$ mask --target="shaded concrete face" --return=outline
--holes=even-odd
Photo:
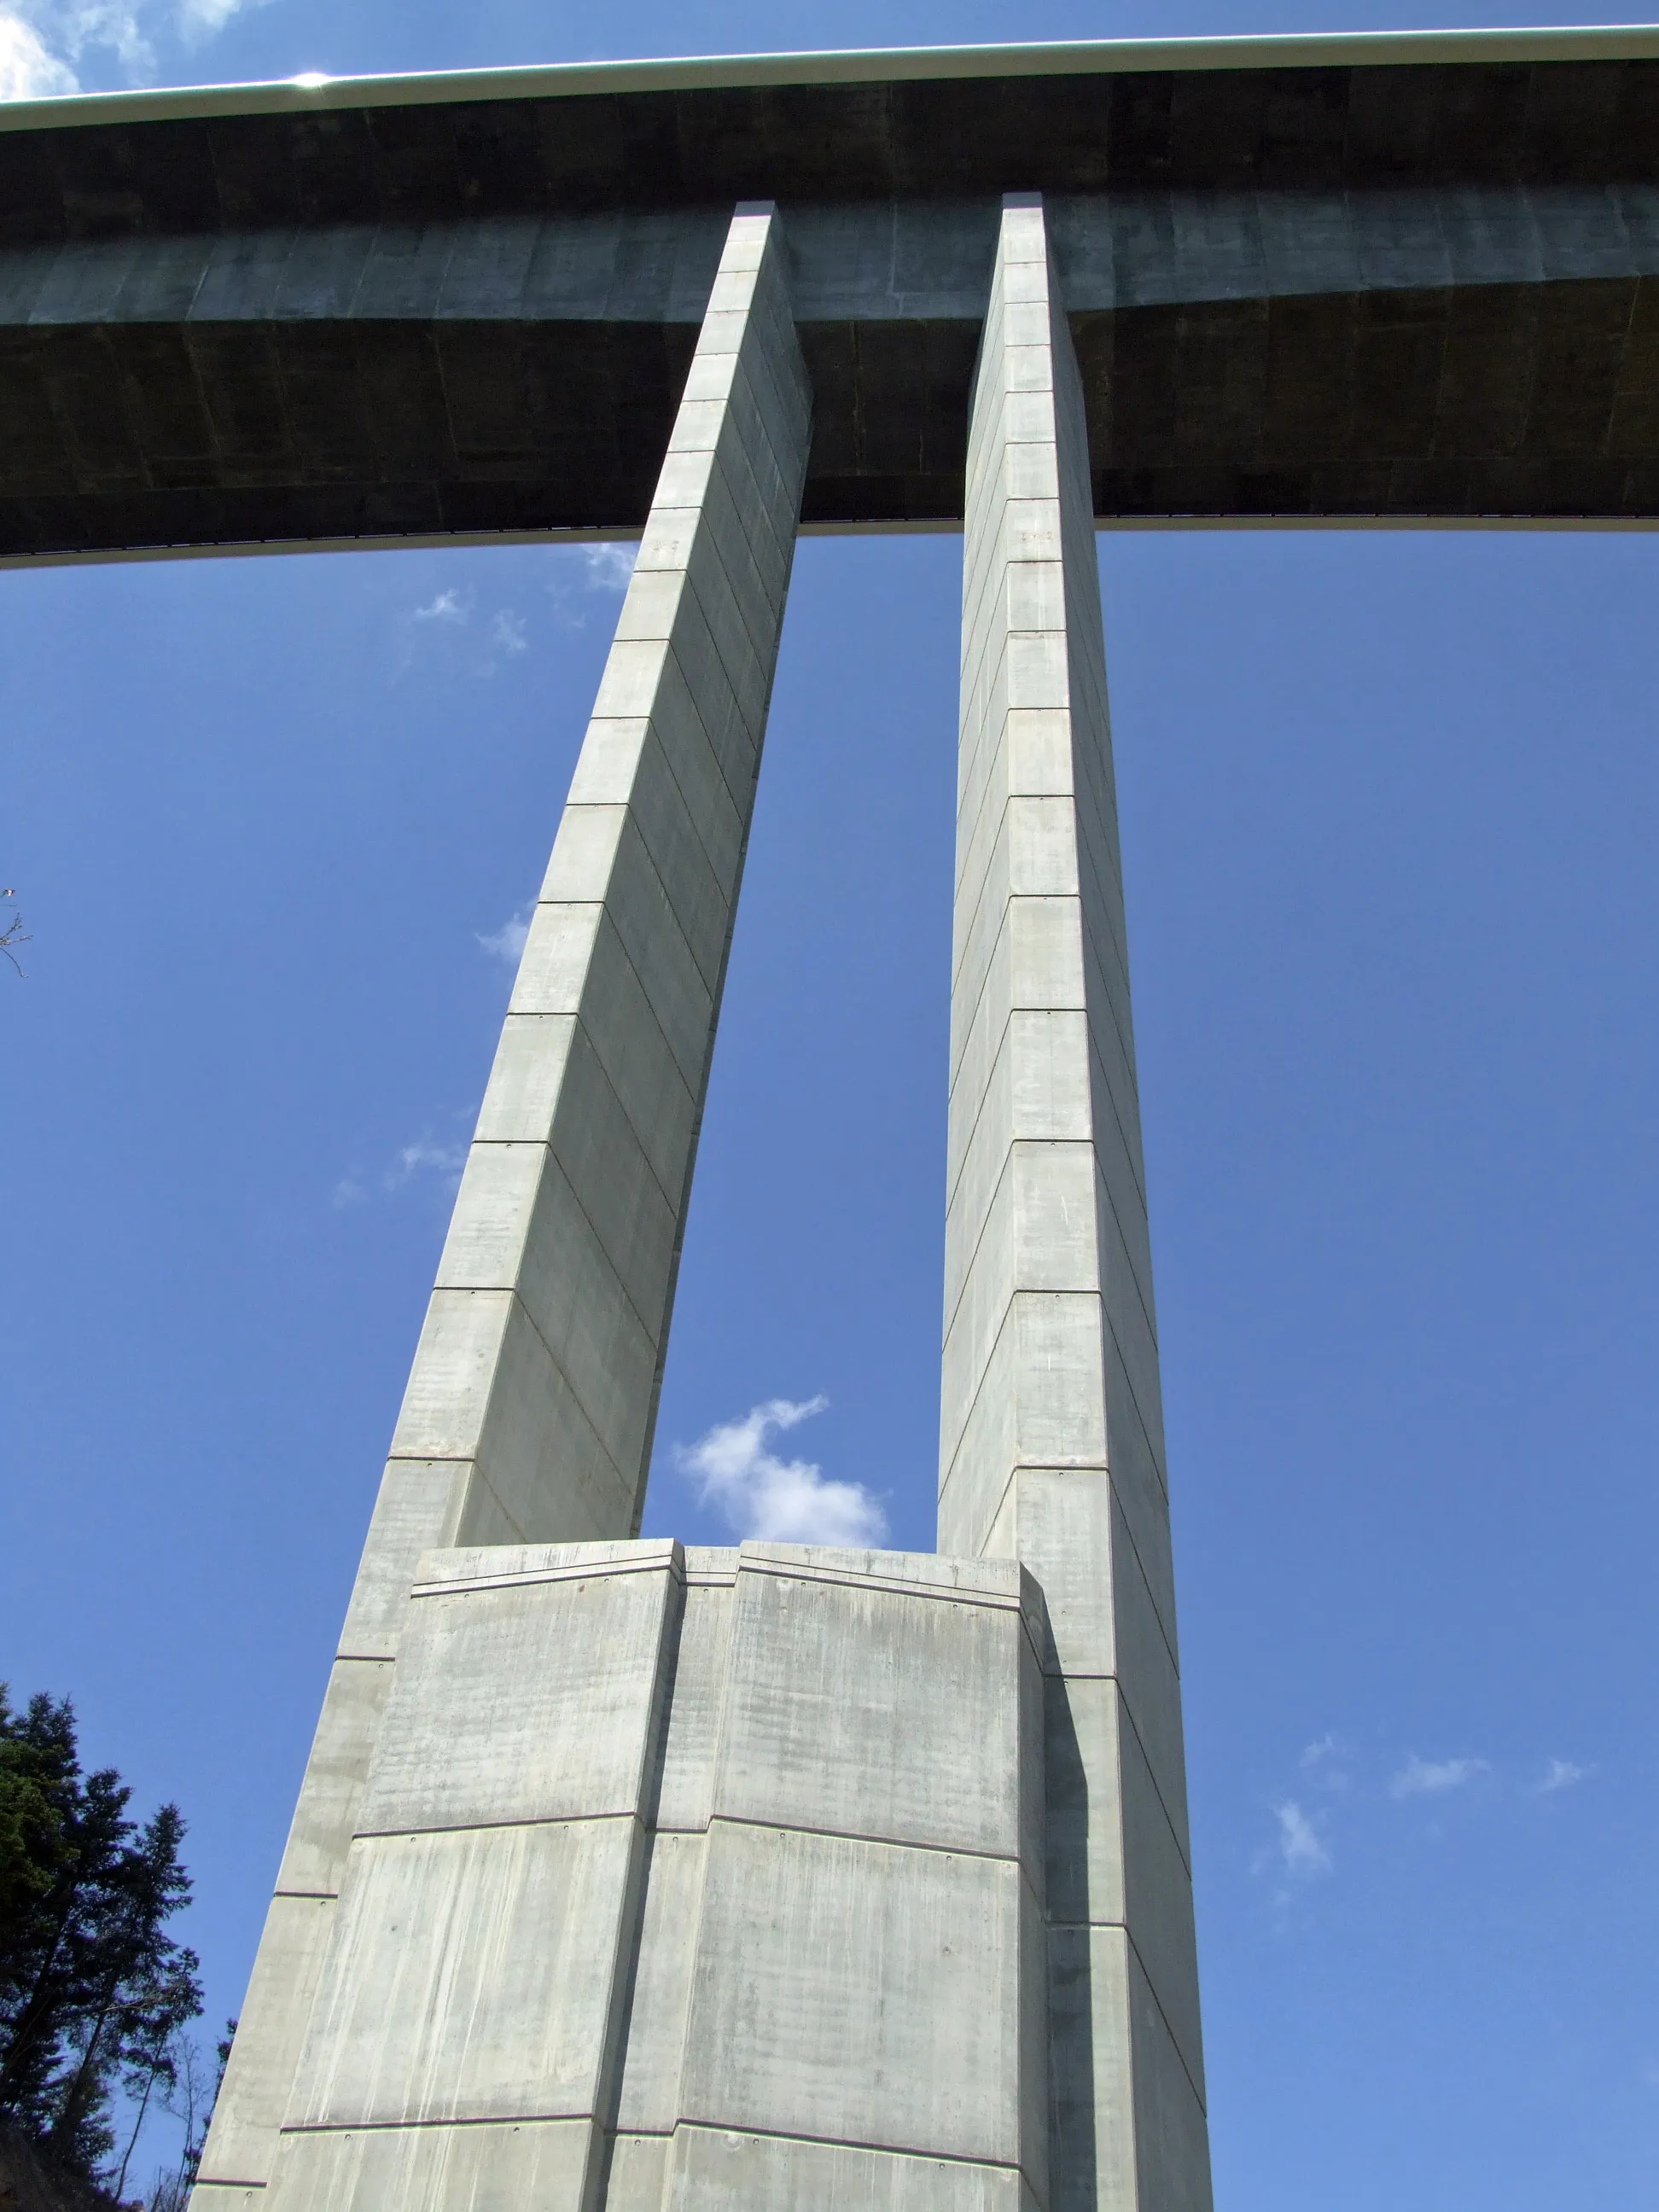
[[[740,213],[731,222],[654,502],[539,899],[460,1188],[204,2166],[204,2186],[264,2185],[292,2087],[393,1669],[416,1559],[437,1544],[630,1539],[637,1527],[690,1177],[790,568],[811,412],[771,216]],[[459,1874],[436,1844],[370,1852],[362,1913],[424,1911]],[[569,1867],[542,1867],[533,1854],[507,1875],[499,1909],[508,1919],[538,1887],[578,1879]],[[608,1830],[580,1878],[605,1885],[631,1879]],[[456,1771],[422,1778],[412,1754],[405,1790],[462,1787]],[[342,1968],[340,2005],[381,2002]],[[430,2054],[408,2054],[407,2094],[418,2101]],[[396,1728],[380,1744],[384,1796],[399,1757]],[[436,1729],[464,1739],[472,1718],[462,1702]],[[541,1695],[559,1698],[558,1647]],[[412,1833],[418,1807],[396,1814]]]
[[[967,483],[939,1535],[944,1551],[1019,1557],[1047,1593],[1047,1911],[1050,1956],[1051,2200],[1056,2208],[1143,2205],[1206,2212],[1209,2188],[1159,1383],[1083,395],[1040,204],[1005,210],[975,383]]]
[[[685,209],[94,240],[0,248],[0,556],[86,548],[638,527],[646,514],[725,238],[719,210]],[[1451,178],[1407,186],[1148,185],[1054,200],[1050,239],[1079,359],[1097,515],[1647,515],[1659,513],[1659,182],[1490,184]],[[799,342],[817,399],[801,513],[808,524],[961,520],[970,386],[1000,204],[994,197],[792,205],[787,248]]]
[[[735,199],[766,196],[786,210],[799,339],[817,401],[801,511],[808,525],[957,524],[962,519],[969,389],[1002,192],[1042,189],[1082,376],[1098,517],[1659,518],[1659,63],[1650,58],[1487,59],[1151,70],[1108,54],[1092,70],[892,76],[834,81],[497,96],[464,85],[421,104],[337,88],[319,110],[0,127],[0,559],[100,550],[641,527]]]

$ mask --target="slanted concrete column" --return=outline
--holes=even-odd
[[[534,918],[453,1215],[195,2197],[200,2209],[252,2202],[268,2180],[418,1557],[431,1547],[629,1539],[638,1528],[689,1190],[790,572],[811,410],[773,216],[740,208],[731,226],[674,431]]]
[[[972,406],[967,484],[939,1509],[941,1552],[1018,1555],[1043,1587],[1048,1615],[1047,1779],[1052,2204],[1055,2212],[1206,2212],[1210,2198],[1162,1422],[1086,432],[1079,375],[1038,198],[1006,202]]]

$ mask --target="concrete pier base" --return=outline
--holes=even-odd
[[[441,1550],[422,1560],[267,2192],[271,2212],[459,2212],[486,2205],[653,2212],[670,2207],[1036,2206],[1047,2202],[1041,1595],[1016,1563],[757,1544],[723,1553],[644,1543]]]

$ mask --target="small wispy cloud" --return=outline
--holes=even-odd
[[[1279,1828],[1275,1848],[1276,1861],[1282,1873],[1295,1880],[1304,1880],[1331,1872],[1334,1862],[1329,1850],[1315,1822],[1297,1801],[1289,1798],[1272,1807]]]
[[[430,1177],[449,1194],[458,1188],[469,1147],[465,1143],[441,1143],[425,1134],[399,1149],[382,1170],[365,1176],[356,1173],[342,1177],[332,1189],[332,1204],[337,1211],[347,1210],[380,1197],[393,1195]]]
[[[1589,1778],[1595,1771],[1594,1768],[1557,1758],[1552,1758],[1547,1761],[1543,1775],[1534,1786],[1533,1794],[1540,1796],[1553,1795],[1573,1788]]]
[[[505,921],[498,930],[491,933],[475,933],[477,943],[486,954],[515,968],[522,957],[535,902],[529,902]]]
[[[620,592],[625,591],[633,574],[638,550],[634,544],[606,543],[592,544],[582,549],[587,587],[595,591]]]
[[[692,1446],[676,1448],[675,1462],[696,1483],[701,1503],[714,1503],[738,1537],[854,1547],[880,1543],[886,1533],[885,1517],[878,1503],[861,1484],[827,1479],[817,1465],[804,1460],[783,1460],[769,1449],[769,1439],[823,1411],[828,1401],[820,1395],[803,1402],[775,1399],[757,1406],[743,1417],[713,1427]]]
[[[473,595],[453,587],[439,592],[429,603],[412,610],[410,618],[413,623],[460,627],[470,622],[474,603]]]
[[[1440,1761],[1426,1761],[1413,1753],[1390,1778],[1388,1793],[1397,1801],[1416,1796],[1442,1795],[1462,1788],[1491,1770],[1489,1762],[1480,1758],[1456,1758]]]
[[[386,1186],[390,1191],[401,1188],[417,1176],[429,1172],[458,1182],[469,1150],[466,1143],[441,1144],[424,1137],[400,1149],[386,1176]]]
[[[1298,1758],[1298,1767],[1313,1785],[1329,1792],[1345,1791],[1350,1785],[1352,1753],[1350,1747],[1332,1732],[1306,1745]]]
[[[177,12],[180,33],[186,44],[197,45],[218,33],[245,6],[263,4],[263,0],[181,0]]]
[[[528,651],[531,639],[524,616],[510,605],[481,615],[475,590],[453,585],[437,591],[428,601],[410,609],[397,619],[402,640],[398,673],[405,673],[416,659],[431,655],[477,676],[492,677],[502,663]]]

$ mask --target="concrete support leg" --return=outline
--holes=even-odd
[[[809,439],[811,402],[771,212],[740,209],[732,221],[663,471],[532,927],[410,1379],[319,1728],[195,2194],[199,2210],[252,2203],[268,2180],[418,1557],[434,1546],[629,1539],[638,1525],[690,1185],[789,576]]]
[[[1081,387],[1037,199],[1006,202],[972,409],[967,486],[939,1510],[941,1551],[1017,1555],[1043,1586],[1053,1637],[1047,1659],[1051,2202],[1055,2212],[1207,2212],[1210,2197],[1160,1399],[1087,445]]]

